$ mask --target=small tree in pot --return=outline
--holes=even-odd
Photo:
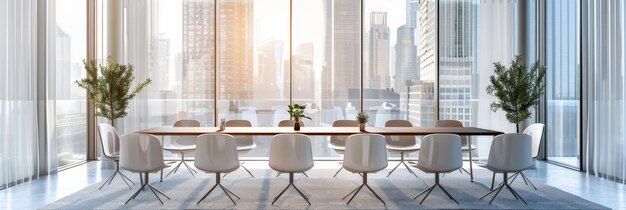
[[[359,130],[361,131],[365,131],[366,123],[368,122],[369,118],[369,117],[366,113],[362,112],[359,112],[356,117],[357,122],[359,126]]]
[[[141,90],[148,86],[152,82],[149,78],[138,84],[135,88],[130,88],[134,79],[133,69],[132,65],[124,65],[118,64],[112,61],[111,57],[107,57],[107,65],[98,65],[95,60],[83,61],[88,77],[80,80],[75,81],[78,86],[87,90],[89,98],[97,109],[97,116],[103,117],[109,120],[114,127],[115,120],[124,117],[128,114],[126,111],[130,100],[134,98]]]
[[[534,106],[543,94],[545,89],[543,83],[546,72],[546,66],[540,65],[538,61],[533,64],[529,70],[522,61],[521,56],[517,55],[508,69],[498,62],[494,64],[495,68],[494,75],[490,76],[490,80],[491,84],[486,89],[487,93],[495,97],[495,101],[491,103],[491,110],[495,112],[500,109],[506,112],[506,117],[508,121],[517,125],[517,132],[520,133],[520,123],[526,120],[531,115],[530,108]]]
[[[305,118],[311,120],[311,118],[309,117],[304,115],[304,111],[306,107],[306,104],[295,104],[293,105],[288,105],[288,112],[290,116],[294,121],[294,129],[295,131],[299,131],[301,126],[300,123],[300,119]]]

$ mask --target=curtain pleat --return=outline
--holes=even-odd
[[[36,60],[37,46],[36,37],[37,3],[33,0],[5,0],[0,2],[0,189],[8,186],[27,181],[38,176],[38,151],[37,90],[37,65]]]

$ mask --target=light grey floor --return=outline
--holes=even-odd
[[[0,209],[34,209],[38,208],[67,196],[95,183],[105,180],[114,171],[111,169],[102,169],[99,161],[94,161],[86,164],[51,175],[42,177],[39,179],[0,191]],[[537,162],[537,170],[531,170],[526,172],[527,176],[536,183],[547,184],[567,192],[614,209],[626,209],[626,202],[624,197],[626,190],[622,184],[600,178],[576,171],[543,162]],[[325,161],[316,163],[316,169],[339,168],[336,162]],[[250,168],[267,168],[267,162],[260,161],[245,163]],[[406,173],[405,169],[397,172],[395,173]],[[390,162],[390,167],[395,166],[394,162]],[[467,169],[467,162],[465,166]]]

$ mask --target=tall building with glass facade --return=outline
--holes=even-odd
[[[369,73],[368,82],[368,87],[374,89],[389,89],[391,88],[389,72],[390,44],[390,35],[389,28],[387,25],[387,12],[372,12],[370,15],[370,23],[368,41],[369,39],[368,56],[369,56],[368,63],[369,64],[368,69]]]

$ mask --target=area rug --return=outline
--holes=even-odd
[[[335,171],[330,169],[314,169],[308,172],[306,177],[302,174],[295,174],[295,185],[309,197],[312,204],[308,205],[292,187],[272,206],[271,201],[288,183],[287,173],[276,178],[276,173],[268,169],[251,170],[255,177],[251,177],[241,169],[222,178],[222,184],[240,196],[235,206],[221,189],[217,189],[199,205],[195,203],[215,184],[215,175],[201,172],[193,178],[187,171],[179,171],[162,182],[158,182],[158,174],[152,174],[150,180],[153,185],[171,197],[171,201],[164,198],[163,206],[149,190],[144,191],[126,205],[124,203],[138,189],[139,184],[134,185],[132,190],[127,187],[121,179],[117,179],[110,185],[98,190],[101,183],[95,184],[41,208],[42,209],[608,209],[608,208],[550,186],[534,183],[539,190],[535,190],[521,180],[516,180],[512,187],[528,202],[528,206],[516,199],[510,192],[503,190],[490,206],[489,202],[490,196],[485,199],[478,199],[488,191],[488,187],[480,183],[490,184],[491,173],[484,169],[474,168],[476,182],[470,182],[468,174],[456,172],[447,174],[441,179],[441,183],[453,197],[459,201],[460,206],[453,202],[439,189],[435,189],[420,206],[420,198],[413,200],[414,196],[434,183],[434,175],[417,171],[417,178],[401,167],[390,176],[386,177],[388,170],[369,175],[368,183],[382,198],[386,202],[385,206],[364,188],[348,206],[342,198],[362,183],[362,177],[342,170],[336,178],[331,177]],[[132,174],[133,179],[138,179],[138,174]]]

